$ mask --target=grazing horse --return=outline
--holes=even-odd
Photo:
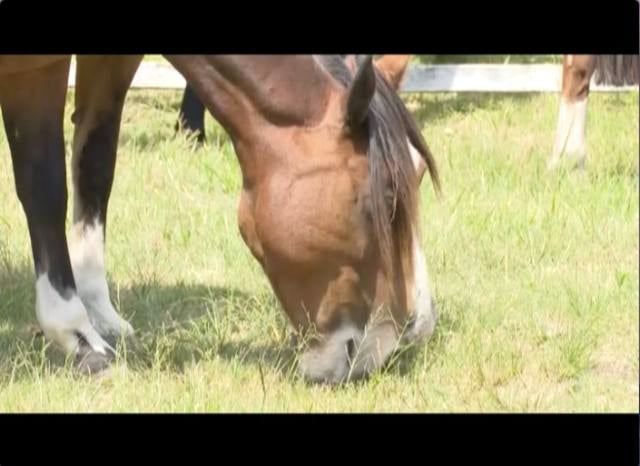
[[[625,85],[638,85],[640,76],[639,55],[565,55],[563,59],[562,72],[562,86],[556,135],[552,154],[548,163],[548,167],[551,171],[557,167],[564,153],[573,160],[579,168],[584,168],[587,152],[585,136],[587,108],[591,80],[593,75],[597,84],[620,86]]]
[[[243,182],[237,218],[242,238],[263,269],[292,326],[306,341],[299,363],[299,370],[308,381],[337,383],[361,377],[380,367],[398,344],[421,340],[432,334],[437,319],[418,227],[418,188],[426,170],[439,193],[437,166],[414,120],[396,92],[407,66],[408,56],[385,56],[375,61],[371,58],[345,60],[338,56],[171,56],[165,57],[184,76],[194,92],[230,136],[241,168]],[[73,195],[73,222],[68,244],[65,226],[67,199],[63,120],[70,56],[0,56],[0,103],[12,158],[17,194],[27,218],[36,276],[36,315],[45,336],[75,358],[78,369],[92,373],[108,367],[115,353],[113,339],[133,334],[132,326],[118,315],[109,297],[104,257],[107,210],[113,180],[123,104],[142,56],[77,56],[77,65],[72,163]]]

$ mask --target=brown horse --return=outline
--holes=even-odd
[[[640,80],[640,68],[638,55],[565,55],[563,59],[562,84],[559,113],[553,152],[547,167],[552,170],[556,168],[564,154],[571,158],[579,168],[584,168],[587,152],[585,136],[587,108],[591,80],[594,76],[596,84],[620,86],[625,85],[637,85]]]
[[[335,383],[364,376],[382,365],[399,343],[421,340],[433,333],[436,317],[418,225],[418,188],[426,169],[439,190],[436,164],[416,124],[396,93],[406,68],[408,56],[385,56],[375,62],[369,57],[359,60],[328,56],[166,56],[231,137],[244,178],[237,217],[242,238],[261,265],[294,329],[308,339],[298,367],[307,380]],[[114,353],[112,338],[133,334],[132,326],[118,315],[111,302],[106,279],[104,251],[108,201],[113,181],[121,116],[126,95],[142,56],[78,56],[77,64],[72,165],[74,194],[73,224],[68,248],[65,227],[67,196],[63,131],[63,117],[70,56],[0,56],[0,103],[12,157],[17,193],[27,217],[36,275],[36,316],[45,335],[75,357],[80,369],[93,372],[107,367]]]

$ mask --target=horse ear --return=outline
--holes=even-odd
[[[376,60],[375,65],[380,71],[388,83],[397,91],[399,89],[406,72],[410,59],[411,55],[385,55],[377,60]]]
[[[347,124],[353,129],[361,127],[364,123],[368,114],[369,106],[374,95],[376,86],[376,79],[372,56],[367,56],[362,62],[358,69],[355,77],[348,92],[346,115]]]

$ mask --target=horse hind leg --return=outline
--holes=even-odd
[[[58,344],[68,353],[77,357],[80,369],[96,372],[106,367],[113,355],[113,348],[101,338],[91,324],[85,307],[78,295],[70,261],[65,232],[67,197],[63,132],[63,117],[69,65],[69,58],[44,67],[4,76],[0,80],[0,104],[12,157],[17,193],[26,215],[31,242],[36,276],[36,314],[41,328],[46,337]]]
[[[104,249],[108,203],[114,176],[119,131],[123,106],[127,91],[142,57],[130,56],[85,57],[79,56],[77,66],[77,78],[74,114],[72,118],[75,126],[72,161],[74,196],[73,227],[70,237],[70,256],[79,296],[86,307],[92,324],[104,339],[113,344],[121,337],[133,336],[132,325],[118,314],[111,302],[106,277]]]
[[[587,148],[585,134],[590,81],[594,71],[595,57],[587,55],[568,55],[563,58],[562,85],[555,140],[552,153],[547,166],[551,170],[556,168],[564,155],[573,160],[578,168],[584,168],[587,155]]]
[[[577,167],[581,169],[584,168],[587,154],[586,137],[585,137],[588,97],[578,100],[571,100],[562,96],[558,115],[558,119],[556,133],[552,155],[549,162],[548,167],[551,171],[558,166],[563,155],[570,159],[575,161]]]

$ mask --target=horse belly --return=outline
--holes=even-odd
[[[0,55],[0,75],[27,71],[48,65],[68,58],[68,55],[30,55],[4,56]]]

